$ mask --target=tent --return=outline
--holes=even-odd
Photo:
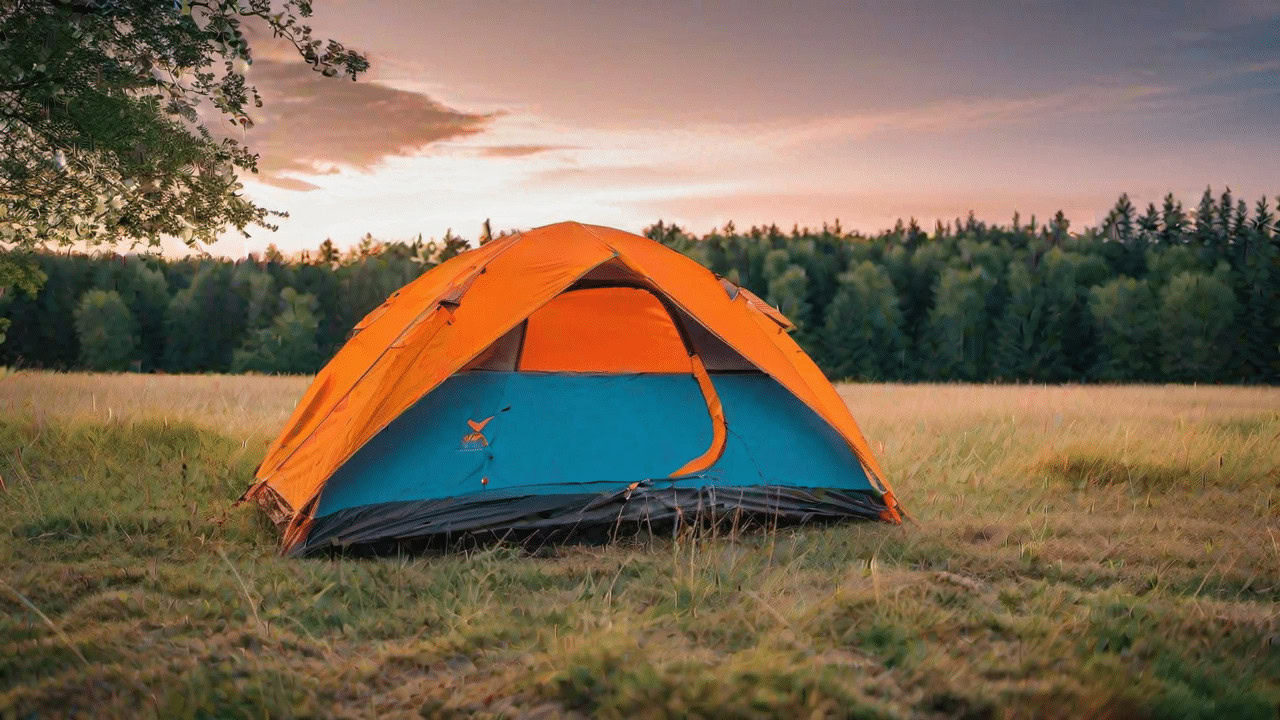
[[[391,295],[357,324],[350,339],[314,380],[264,459],[248,493],[284,527],[283,550],[301,555],[336,549],[378,549],[480,536],[564,536],[631,525],[693,522],[699,518],[765,519],[790,523],[858,517],[900,523],[899,508],[879,466],[847,407],[814,363],[787,334],[792,323],[756,295],[655,241],[610,228],[566,222],[505,236],[449,259]]]

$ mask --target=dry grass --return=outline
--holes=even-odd
[[[0,416],[12,418],[29,416],[38,423],[49,419],[78,422],[104,422],[158,419],[170,422],[190,422],[200,424],[237,438],[276,435],[310,382],[310,377],[276,377],[252,375],[161,375],[19,372],[0,377]]]
[[[303,379],[16,374],[0,381],[0,620],[0,716],[169,717],[329,716],[870,717],[1277,717],[1280,692],[1280,390],[1258,388],[857,385],[841,387],[919,526],[863,524],[730,538],[649,539],[632,545],[563,549],[532,556],[501,546],[463,555],[366,561],[286,560],[273,555],[274,533],[252,510],[225,512],[305,385]]]

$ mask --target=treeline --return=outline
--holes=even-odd
[[[972,216],[936,225],[929,233],[911,221],[871,237],[847,233],[838,224],[784,232],[775,226],[739,231],[732,225],[699,237],[660,222],[645,232],[766,298],[797,324],[796,337],[831,377],[880,380],[1280,382],[1280,227],[1265,198],[1253,204],[1207,190],[1196,208],[1187,211],[1172,195],[1140,211],[1123,195],[1101,226],[1074,233],[1061,211],[1046,223],[1015,216],[1009,225],[986,224]],[[317,250],[286,258],[274,250],[242,260],[41,255],[37,259],[48,280],[35,299],[9,293],[0,300],[0,312],[14,320],[7,340],[0,348],[0,363],[38,367],[183,372],[312,372],[338,348],[353,324],[394,290],[467,244],[451,233],[441,242],[376,242],[370,237],[343,254],[328,240]]]
[[[395,291],[434,265],[469,248],[466,241],[450,232],[442,241],[378,243],[369,235],[344,253],[329,239],[316,250],[286,257],[275,248],[236,261],[204,257],[168,259],[152,255],[37,254],[33,258],[46,278],[37,295],[8,292],[0,300],[0,316],[13,320],[0,350],[0,365],[59,369],[208,372],[315,373],[339,347],[355,323]]]

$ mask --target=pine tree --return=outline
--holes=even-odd
[[[990,350],[990,330],[987,309],[987,295],[995,283],[980,267],[969,270],[948,268],[940,275],[934,295],[934,303],[929,312],[926,333],[931,354],[930,365],[932,377],[944,380],[984,380],[988,374]]]
[[[1050,226],[1050,244],[1055,247],[1060,247],[1065,243],[1069,236],[1069,232],[1070,222],[1060,208],[1055,214]]]
[[[863,261],[853,269],[840,275],[838,289],[827,310],[823,332],[823,345],[827,350],[826,361],[828,374],[832,377],[865,380],[882,380],[903,377],[905,345],[902,329],[902,316],[897,294],[887,272],[869,261]]]
[[[769,281],[766,299],[796,326],[797,341],[800,342],[800,338],[808,339],[805,333],[809,325],[809,305],[806,299],[808,284],[807,275],[803,267],[793,264]]]
[[[1160,220],[1161,216],[1154,203],[1149,203],[1145,213],[1137,219],[1137,234],[1135,239],[1137,247],[1145,249],[1146,246],[1159,242],[1160,230]]]
[[[1217,238],[1218,248],[1220,252],[1232,243],[1235,224],[1234,220],[1235,204],[1231,191],[1228,186],[1221,196],[1215,212],[1214,228]]]
[[[1237,302],[1231,287],[1225,279],[1226,267],[1221,266],[1214,274],[1183,272],[1174,277],[1161,293],[1159,322],[1162,369],[1168,379],[1183,382],[1215,382],[1225,379],[1232,360]]]
[[[1044,381],[1061,381],[1074,376],[1069,357],[1074,352],[1082,352],[1082,348],[1068,346],[1073,328],[1082,312],[1081,301],[1077,285],[1075,259],[1054,248],[1039,266],[1033,269],[1023,262],[1016,261],[1009,263],[1007,284],[1009,296],[997,325],[994,363],[997,376],[1006,379],[1030,379]]]
[[[317,255],[317,260],[321,265],[332,268],[337,266],[340,262],[341,254],[333,242],[331,238],[326,238],[319,247]]]
[[[75,329],[80,345],[80,358],[83,368],[100,371],[126,371],[135,359],[138,348],[135,319],[118,292],[92,289],[83,294],[74,314]]]
[[[1126,246],[1132,245],[1135,233],[1135,210],[1129,197],[1126,193],[1121,195],[1111,213],[1109,219],[1112,232],[1109,238]]]
[[[243,347],[235,351],[232,365],[235,372],[250,371],[268,373],[296,374],[315,372],[323,361],[316,340],[318,321],[315,315],[317,304],[314,296],[298,293],[292,288],[285,288],[280,292],[279,300],[281,309],[269,326],[254,331],[247,337]]]
[[[1161,228],[1158,235],[1158,243],[1166,246],[1179,245],[1185,242],[1185,236],[1187,225],[1187,218],[1181,202],[1175,199],[1173,193],[1169,193],[1165,196],[1161,212]]]
[[[1242,231],[1243,243],[1242,259],[1235,275],[1238,281],[1238,298],[1241,304],[1241,355],[1244,378],[1257,382],[1275,382],[1280,379],[1280,335],[1276,331],[1280,307],[1280,268],[1272,228],[1274,217],[1264,196],[1257,204],[1252,224]]]
[[[1153,381],[1159,379],[1157,367],[1158,352],[1157,299],[1145,280],[1140,281],[1121,276],[1090,290],[1089,309],[1099,340],[1099,352],[1093,375],[1099,379],[1111,381]]]
[[[1216,261],[1219,249],[1218,234],[1216,227],[1217,207],[1213,198],[1211,188],[1207,187],[1195,212],[1194,231],[1194,238],[1203,258],[1208,261],[1211,266]]]

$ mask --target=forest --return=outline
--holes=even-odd
[[[871,236],[848,232],[837,222],[820,228],[736,227],[732,224],[700,236],[659,221],[644,233],[764,297],[796,323],[795,338],[833,379],[910,381],[1275,383],[1280,380],[1280,227],[1266,197],[1253,203],[1207,188],[1196,207],[1188,210],[1171,194],[1141,211],[1123,194],[1101,224],[1075,233],[1061,211],[1044,223],[1014,215],[1009,225],[989,224],[970,215],[925,230],[912,220]],[[35,294],[11,290],[0,296],[0,317],[12,321],[0,350],[0,365],[54,369],[183,373],[312,373],[343,343],[350,328],[388,295],[426,270],[470,246],[452,231],[441,239],[381,242],[369,235],[345,252],[329,239],[315,249],[286,256],[274,248],[238,260],[201,256],[38,253],[26,259],[37,264],[44,286]]]

